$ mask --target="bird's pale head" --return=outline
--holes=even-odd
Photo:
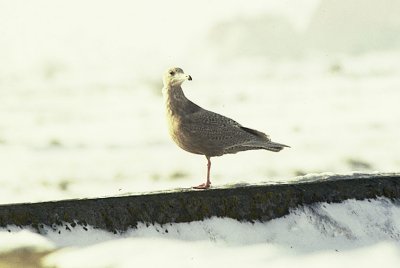
[[[192,78],[191,76],[184,73],[182,69],[177,67],[172,67],[174,68],[169,68],[164,74],[163,79],[164,87],[171,87],[180,86],[184,81],[189,80],[189,81],[193,79]]]

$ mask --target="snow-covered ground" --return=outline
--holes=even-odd
[[[26,79],[3,78],[0,93],[0,150],[1,174],[0,203],[6,203],[107,195],[190,186],[201,182],[205,179],[206,161],[204,157],[190,154],[181,150],[169,139],[164,118],[163,102],[160,93],[160,71],[153,74],[154,85],[139,81],[122,79],[109,82],[80,82],[76,85],[69,85],[74,75],[67,72],[48,82],[36,72],[22,74]],[[286,179],[303,173],[365,171],[395,171],[400,169],[399,151],[400,147],[400,111],[398,107],[400,78],[400,54],[387,53],[341,60],[343,71],[335,75],[328,71],[329,63],[321,60],[283,63],[261,62],[241,62],[229,63],[224,66],[213,63],[211,69],[185,68],[186,72],[193,76],[194,80],[183,85],[188,97],[205,107],[229,116],[246,126],[268,132],[273,140],[293,146],[277,154],[263,151],[245,152],[213,159],[212,176],[214,185],[243,182],[255,182]]]
[[[304,30],[317,1],[306,0],[285,4],[281,1],[252,1],[251,5],[238,1],[220,1],[212,6],[180,0],[162,1],[50,1],[0,1],[0,203],[29,202],[80,197],[91,197],[193,186],[205,180],[206,158],[181,151],[169,138],[166,129],[161,91],[161,76],[165,68],[178,65],[194,78],[183,85],[187,96],[202,106],[233,118],[242,124],[268,133],[274,141],[285,143],[293,147],[277,154],[261,151],[245,152],[213,159],[212,175],[213,185],[287,180],[301,174],[324,172],[339,173],[357,171],[395,172],[400,170],[400,108],[400,51],[372,51],[368,53],[348,55],[323,53],[302,57],[271,60],[267,57],[222,58],[211,47],[207,35],[210,29],[219,22],[242,16],[255,16],[268,12],[285,16],[300,31]],[[288,267],[292,266],[317,267],[375,266],[398,267],[400,262],[399,245],[400,218],[398,205],[383,199],[375,201],[352,201],[333,205],[321,204],[314,208],[305,208],[294,211],[287,217],[266,223],[241,223],[228,219],[211,219],[200,222],[167,226],[144,226],[120,236],[100,232],[77,230],[60,234],[50,232],[44,237],[28,232],[0,232],[0,251],[5,252],[25,243],[32,243],[45,250],[69,247],[48,255],[45,262],[58,264],[62,267],[132,267],[132,263],[159,266],[173,263],[181,267],[214,266],[219,265]]]

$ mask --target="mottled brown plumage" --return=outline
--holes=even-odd
[[[183,70],[179,68],[170,68],[165,73],[163,79],[164,84],[163,91],[166,107],[166,112],[170,135],[177,145],[183,149],[191,153],[205,155],[208,161],[207,182],[196,187],[200,189],[208,188],[211,185],[210,178],[211,157],[236,153],[241,151],[263,149],[277,152],[288,146],[283,144],[272,142],[268,135],[256,130],[245,127],[233,120],[229,118],[202,108],[186,98],[182,90],[181,85],[184,81],[192,79],[190,75],[184,74]]]

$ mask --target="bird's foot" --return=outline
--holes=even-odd
[[[192,187],[195,189],[206,189],[210,188],[211,184],[209,181],[208,183],[204,183],[197,186]]]

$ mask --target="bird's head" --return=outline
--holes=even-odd
[[[174,68],[169,68],[164,74],[163,79],[164,87],[171,87],[180,86],[184,81],[189,80],[189,81],[193,79],[192,78],[191,76],[184,73],[182,69],[177,67],[172,67]]]

